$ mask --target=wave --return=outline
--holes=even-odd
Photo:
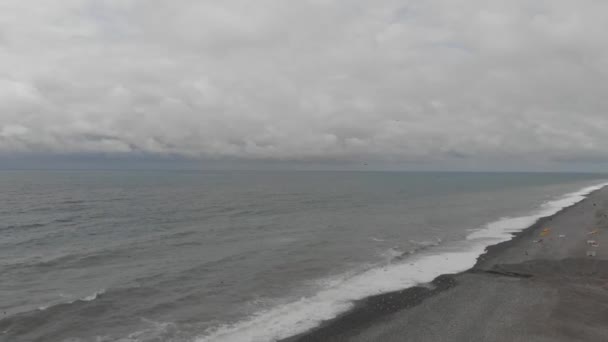
[[[105,293],[105,289],[102,289],[98,291],[93,293],[93,294],[79,299],[79,300],[84,301],[92,301],[98,298],[99,296],[104,294]]]
[[[60,305],[73,304],[77,302],[90,302],[95,300],[100,296],[104,294],[105,294],[105,289],[100,289],[102,290],[97,291],[92,294],[91,295],[80,298],[51,306],[42,306],[38,308],[40,311],[44,311],[55,306]],[[59,295],[63,298],[69,298],[72,296],[64,295]]]
[[[608,183],[603,183],[598,185],[587,187],[575,192],[566,194],[557,199],[543,203],[538,210],[526,216],[514,217],[506,217],[490,223],[468,235],[466,240],[485,239],[494,239],[500,242],[510,240],[513,234],[532,225],[540,218],[553,215],[565,208],[575,204],[583,200],[590,193],[608,185]]]
[[[299,299],[293,302],[261,311],[241,321],[212,328],[197,338],[195,342],[241,342],[276,341],[308,331],[352,308],[357,300],[371,296],[403,289],[430,282],[439,275],[463,272],[474,266],[479,256],[484,253],[487,247],[511,239],[513,234],[534,224],[539,218],[553,215],[562,209],[581,201],[590,193],[608,185],[607,182],[567,194],[555,200],[544,203],[538,210],[526,216],[502,218],[486,225],[468,235],[466,240],[455,243],[447,252],[434,253],[429,249],[385,266],[369,269],[357,274],[346,274],[325,284],[321,290],[312,296]]]
[[[17,230],[21,231],[25,230],[38,228],[43,227],[47,225],[46,223],[31,223],[27,224],[22,224],[10,225],[2,227],[0,227],[0,231],[4,231]]]
[[[422,252],[433,248],[442,245],[442,239],[437,238],[433,241],[420,241],[410,240],[409,243],[415,246],[406,250],[398,246],[392,247],[380,254],[388,263],[394,262],[398,262],[415,254],[418,254]]]

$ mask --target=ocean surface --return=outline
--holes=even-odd
[[[0,342],[163,341],[195,342],[218,341],[272,341],[306,331],[350,308],[356,300],[379,293],[401,289],[430,281],[439,274],[463,271],[472,266],[485,247],[509,239],[510,233],[523,229],[538,219],[581,200],[582,196],[606,182],[606,176],[583,174],[336,172],[244,172],[124,171],[0,171]]]

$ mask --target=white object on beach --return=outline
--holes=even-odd
[[[558,238],[564,238],[567,236],[563,234],[562,234],[558,236],[560,237]]]
[[[587,253],[586,253],[588,257],[595,257],[596,255],[596,251],[587,251]]]
[[[598,243],[594,240],[587,240],[587,244],[589,245],[593,245]]]

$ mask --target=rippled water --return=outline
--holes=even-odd
[[[572,203],[572,195],[564,202],[548,202],[585,187],[601,183],[603,175],[559,174],[320,172],[53,171],[0,172],[0,341],[231,341],[270,340],[306,329],[348,308],[352,301],[363,296],[408,286],[444,271],[468,265],[484,247],[511,229],[520,229],[538,214]]]

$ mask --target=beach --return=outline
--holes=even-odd
[[[608,341],[608,188],[604,187],[588,195],[586,199],[562,210],[552,216],[543,218],[508,241],[489,247],[472,269],[458,274],[438,276],[432,283],[368,298],[359,302],[354,309],[310,332],[287,340],[292,341],[594,341]]]
[[[571,282],[574,272],[591,272],[605,256],[603,191],[591,195],[596,205],[584,198],[607,183],[605,176],[580,174],[410,173],[276,173],[88,172],[66,171],[53,173],[39,172],[0,173],[0,196],[4,201],[0,235],[0,342],[69,342],[158,341],[193,342],[278,341],[286,339],[309,341],[460,340],[494,340],[519,328],[525,340],[529,335],[519,318],[544,333],[568,326],[561,321],[598,325],[601,337],[601,307],[596,302],[583,312],[587,317],[544,319],[539,307],[556,304],[564,291],[575,302],[563,304],[565,309],[599,298],[583,286],[601,286],[586,278],[582,284]],[[568,266],[571,271],[555,276],[554,269]],[[588,249],[597,252],[584,263]],[[598,247],[587,246],[586,240],[593,239]],[[552,218],[546,218],[583,201]],[[540,219],[536,228],[526,229]]]

